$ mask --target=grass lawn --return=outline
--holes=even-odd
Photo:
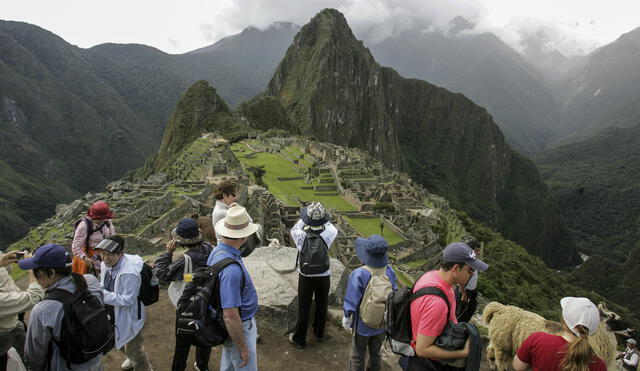
[[[400,271],[401,270],[394,269],[395,272],[398,279],[402,285],[409,287],[413,286],[414,282],[414,279]]]
[[[251,153],[244,143],[235,143],[231,148],[241,162],[246,166],[259,166],[264,165],[265,173],[263,180],[268,187],[270,192],[289,206],[299,206],[297,198],[306,201],[318,201],[327,207],[342,211],[352,211],[357,209],[339,196],[330,196],[314,195],[317,191],[300,189],[303,186],[311,186],[319,184],[315,182],[310,184],[301,180],[279,181],[277,177],[299,177],[300,173],[297,170],[297,166],[280,155],[271,153],[255,153],[256,158],[250,159],[244,157],[244,154]]]
[[[425,259],[419,259],[417,260],[416,260],[405,263],[405,265],[411,268],[418,268],[425,264],[428,261]]]
[[[366,237],[373,234],[380,234],[380,219],[376,218],[355,218],[344,216],[345,219],[362,235]],[[383,232],[383,236],[390,245],[394,245],[398,243],[403,241],[403,239],[393,231],[388,228],[384,228]]]

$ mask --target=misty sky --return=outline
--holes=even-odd
[[[640,2],[636,0],[384,0],[209,0],[170,1],[166,0],[101,1],[73,0],[58,1],[36,0],[22,0],[10,2],[3,2],[0,19],[28,22],[44,28],[60,36],[70,43],[85,48],[107,42],[147,44],[169,53],[183,53],[212,43],[225,36],[239,32],[250,24],[262,29],[275,21],[288,21],[303,25],[320,10],[327,7],[335,8],[344,13],[356,36],[371,44],[418,24],[429,24],[431,29],[446,31],[451,18],[461,15],[477,24],[475,32],[491,31],[518,50],[523,37],[544,33],[547,47],[555,48],[568,55],[585,54],[597,47],[613,41],[622,34],[640,26]]]

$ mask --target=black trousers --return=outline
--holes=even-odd
[[[399,364],[404,371],[461,371],[465,369],[463,369],[441,364],[440,362],[418,357],[404,357],[404,356],[400,358]]]
[[[311,308],[312,300],[315,296],[315,307],[313,323],[312,327],[316,338],[324,338],[327,315],[329,290],[330,288],[330,276],[318,277],[306,277],[299,274],[298,291],[298,316],[293,338],[295,342],[301,345],[306,345],[306,338]]]
[[[202,345],[195,339],[191,336],[176,334],[176,341],[172,366],[172,371],[183,371],[186,369],[186,365],[191,346],[194,345],[196,348],[196,361],[198,368],[202,371],[207,371],[211,352],[211,347],[207,347]]]

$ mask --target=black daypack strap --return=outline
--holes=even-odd
[[[72,309],[71,306],[77,297],[81,295],[83,291],[77,290],[73,294],[63,289],[53,289],[45,294],[44,300],[54,300],[63,303],[63,311],[64,315],[63,320],[63,326],[65,320]],[[55,342],[57,346],[61,349],[61,345],[58,340],[55,339],[53,332],[53,330],[50,331],[51,340],[48,345],[47,352],[47,367],[50,368],[51,364],[51,359],[53,355],[53,343]],[[68,369],[71,369],[71,364],[69,360],[65,360]],[[62,327],[59,334],[62,336]]]
[[[238,266],[241,270],[242,277],[241,281],[241,285],[240,289],[242,295],[242,290],[244,289],[245,283],[245,277],[244,270],[242,266],[239,262],[232,258],[225,258],[211,266],[214,271],[218,277],[219,280],[219,274],[228,266],[232,264],[234,264]]]
[[[245,284],[245,277],[244,270],[242,266],[239,262],[234,259],[229,257],[223,259],[211,266],[212,269],[216,275],[219,282],[219,276],[222,271],[227,267],[232,264],[236,265],[240,268],[242,276],[241,281],[240,291],[241,301],[242,303],[242,294]],[[242,312],[241,306],[237,308],[242,321],[241,310]],[[218,302],[221,302],[220,298],[220,294],[219,292],[215,294],[218,296]]]
[[[448,299],[446,295],[440,288],[433,286],[428,286],[420,289],[415,292],[409,297],[409,302],[419,297],[426,295],[432,295],[437,296],[443,299],[447,306],[447,321],[449,321],[450,315],[450,304]]]

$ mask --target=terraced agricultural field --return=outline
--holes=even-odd
[[[273,194],[288,205],[293,206],[300,205],[299,200],[306,201],[318,201],[327,207],[342,211],[353,211],[357,209],[339,196],[329,195],[325,192],[321,192],[310,189],[306,189],[320,184],[316,181],[307,184],[303,179],[287,180],[280,180],[277,178],[291,178],[302,177],[298,170],[304,166],[294,164],[288,160],[281,154],[261,152],[255,153],[244,143],[234,143],[231,148],[238,159],[247,167],[264,165],[265,175],[264,173],[263,180]],[[245,156],[252,154],[249,159]]]
[[[380,218],[361,218],[345,216],[344,217],[347,221],[364,236],[368,236],[374,234],[380,234]],[[393,231],[389,228],[384,227],[383,232],[383,236],[389,245],[392,246],[403,241],[403,239]]]

